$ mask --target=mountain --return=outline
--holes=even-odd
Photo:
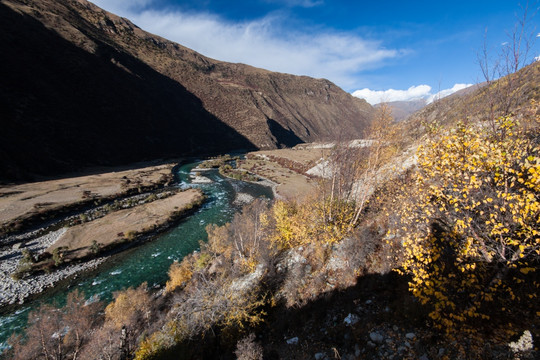
[[[302,142],[361,137],[374,109],[364,101],[355,98],[327,80],[271,72],[242,64],[234,64],[213,60],[175,43],[143,31],[128,20],[109,13],[84,0],[0,0],[0,116],[2,128],[0,135],[0,180],[27,179],[33,174],[46,175],[57,174],[92,165],[111,165],[158,158],[222,152],[237,149],[289,147]]]
[[[472,122],[485,120],[505,114],[519,113],[522,108],[530,105],[531,100],[540,101],[540,61],[536,61],[517,72],[506,76],[498,80],[489,83],[485,82],[464,89],[430,104],[410,116],[407,120],[406,126],[409,130],[403,130],[414,137],[424,135],[424,124],[435,121],[441,125],[450,125],[460,121],[468,121]]]
[[[406,119],[410,115],[414,113],[422,108],[426,105],[426,100],[421,98],[421,99],[412,100],[408,101],[398,101],[388,102],[384,103],[391,109],[394,120],[398,122]],[[379,107],[383,104],[376,104],[375,107]]]

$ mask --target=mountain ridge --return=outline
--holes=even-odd
[[[392,115],[395,121],[398,122],[402,121],[408,118],[412,114],[421,109],[427,105],[427,101],[423,97],[418,99],[399,101],[384,102],[375,105],[375,108],[378,108],[384,105],[388,106],[392,110]]]
[[[446,126],[454,124],[459,121],[468,122],[483,121],[500,116],[517,113],[529,105],[531,100],[540,101],[540,61],[535,61],[516,72],[503,77],[490,83],[485,82],[474,85],[431,103],[409,116],[406,122],[407,132],[414,136],[420,136],[424,134],[426,124],[436,122],[437,126],[441,125]]]
[[[268,149],[291,146],[301,142],[360,137],[369,122],[374,109],[364,101],[354,98],[328,80],[276,73],[242,64],[232,64],[208,58],[183,46],[144,31],[128,20],[107,12],[84,0],[1,0],[2,17],[6,26],[0,44],[9,58],[2,60],[5,74],[11,81],[2,81],[4,120],[12,128],[10,144],[0,147],[0,168],[6,178],[24,178],[33,173],[40,174],[55,173],[73,169],[77,164],[88,165],[118,164],[160,157],[222,152],[240,148]],[[66,112],[59,103],[64,98],[70,101],[69,118],[78,118],[78,131],[50,131],[55,141],[25,128],[25,124],[38,122],[40,127],[56,128],[57,122],[68,123],[59,113]],[[69,154],[86,152],[74,143],[74,137],[93,137],[94,148],[107,147],[111,157],[87,153],[87,157]],[[42,156],[30,146],[29,151],[41,159],[36,161],[17,153],[20,138],[24,144],[40,142],[45,145],[47,156]],[[110,134],[102,134],[108,126],[130,128],[126,136],[134,139],[124,141],[120,128]],[[181,145],[175,143],[172,135],[176,132],[189,143]],[[101,118],[106,127],[96,126],[88,113]],[[141,147],[147,150],[135,149],[137,154],[127,154],[131,147]],[[70,147],[57,146],[64,141],[72,143]],[[81,90],[85,100],[72,94]],[[47,97],[57,91],[54,101]]]

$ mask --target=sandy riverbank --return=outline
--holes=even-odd
[[[19,230],[33,221],[41,221],[41,219],[64,210],[71,209],[105,199],[113,199],[142,191],[154,189],[172,182],[172,175],[171,171],[175,164],[171,163],[156,166],[83,176],[54,180],[14,185],[0,185],[0,235],[15,230]]]
[[[316,188],[316,181],[301,173],[301,171],[294,171],[290,168],[286,167],[285,164],[300,164],[306,167],[306,168],[320,158],[320,151],[313,151],[286,149],[280,150],[258,151],[249,153],[247,159],[239,161],[239,168],[250,172],[263,179],[259,184],[272,187],[276,199],[288,199],[301,198],[311,193]],[[279,163],[280,159],[284,159],[283,165]]]
[[[189,189],[177,193],[169,197],[131,208],[113,212],[93,221],[68,228],[46,251],[52,253],[55,248],[65,248],[66,258],[70,260],[74,260],[91,255],[91,247],[94,241],[102,248],[106,248],[134,240],[139,235],[144,234],[160,228],[181,215],[187,210],[199,205],[205,197],[199,189]]]

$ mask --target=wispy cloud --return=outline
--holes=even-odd
[[[452,94],[455,92],[470,86],[473,84],[455,84],[452,88],[439,91],[433,95],[431,86],[423,84],[425,85],[412,86],[406,90],[400,90],[390,89],[381,91],[373,90],[366,88],[354,91],[352,95],[356,97],[364,99],[369,103],[373,105],[383,102],[402,101],[407,101],[419,99],[425,99],[427,104]]]
[[[156,0],[90,0],[91,2],[108,11],[122,16],[126,16],[126,14],[135,12],[140,10],[153,3]]]
[[[145,7],[153,0],[139,0],[135,2],[123,0],[93,0],[97,5],[117,11],[119,15],[127,17],[143,29],[179,43],[212,58],[232,62],[240,62],[274,71],[310,76],[318,78],[326,78],[346,89],[354,88],[359,73],[365,70],[384,66],[386,60],[402,56],[408,52],[402,49],[386,49],[380,41],[363,39],[359,34],[329,30],[313,29],[299,30],[288,27],[288,18],[283,14],[271,14],[258,19],[241,22],[230,22],[214,14],[204,13],[189,13],[176,10],[152,10]],[[289,0],[293,3],[316,4],[314,0]]]
[[[262,0],[269,3],[276,3],[284,5],[290,7],[297,7],[295,6],[308,8],[318,6],[324,4],[324,0]]]

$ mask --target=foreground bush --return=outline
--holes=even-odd
[[[8,355],[9,359],[19,359],[23,360],[32,359],[77,359],[85,345],[93,341],[92,330],[99,321],[99,312],[102,308],[102,304],[97,302],[87,303],[83,294],[76,290],[68,295],[66,305],[60,308],[45,304],[30,313],[25,336],[13,335],[9,341],[11,348]]]
[[[475,319],[487,320],[494,314],[510,314],[514,305],[523,302],[537,303],[538,284],[536,280],[540,256],[540,150],[536,143],[537,131],[520,125],[515,118],[505,117],[498,120],[494,131],[461,125],[449,134],[429,142],[418,150],[419,172],[413,177],[413,187],[402,197],[403,243],[406,252],[402,270],[411,275],[410,289],[421,302],[431,307],[430,316],[436,325],[449,331],[463,329]]]

